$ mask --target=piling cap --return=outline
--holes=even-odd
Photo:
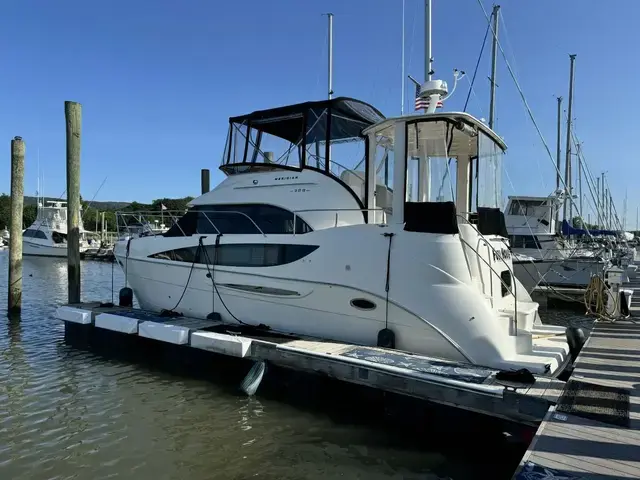
[[[14,140],[21,141],[22,139],[23,138],[19,136],[16,136],[15,135]]]

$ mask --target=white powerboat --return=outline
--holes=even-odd
[[[23,255],[51,257],[67,257],[67,211],[66,202],[58,201],[47,201],[44,206],[38,203],[37,217],[33,224],[23,232]],[[83,253],[88,247],[85,241],[81,239],[80,246],[80,252]],[[84,232],[80,215],[80,233]]]
[[[10,233],[6,226],[4,228],[0,234],[0,250],[3,249],[8,248],[10,240]]]
[[[505,220],[512,252],[523,258],[514,258],[514,273],[530,293],[536,286],[557,287],[571,287],[586,288],[593,275],[602,275],[609,262],[592,250],[584,249],[577,243],[558,234],[558,228],[555,218],[558,209],[562,207],[562,194],[545,197],[510,196],[506,208]]]
[[[344,97],[276,108],[231,118],[221,170],[228,176],[213,190],[193,200],[165,234],[123,235],[113,250],[142,309],[165,311],[201,318],[221,318],[224,322],[267,327],[275,331],[367,345],[376,345],[502,369],[526,369],[537,374],[558,374],[570,359],[565,328],[541,325],[537,305],[515,277],[502,214],[499,209],[501,164],[506,146],[497,134],[468,113],[432,113],[446,92],[445,82],[429,81],[422,87],[433,108],[426,114],[387,119],[370,104]]]

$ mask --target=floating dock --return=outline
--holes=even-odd
[[[496,370],[388,349],[361,346],[317,339],[274,334],[254,328],[248,329],[214,320],[204,320],[182,317],[166,317],[137,309],[97,303],[84,303],[58,307],[56,317],[65,322],[65,337],[69,343],[83,343],[89,346],[105,334],[118,336],[107,341],[111,345],[135,349],[137,340],[146,342],[151,341],[177,350],[179,355],[187,356],[194,352],[267,363],[293,370],[324,375],[343,381],[505,419],[526,426],[537,427],[558,399],[565,383],[551,377],[538,377],[533,385],[500,383],[496,378]]]
[[[631,318],[612,322],[598,321],[575,363],[573,373],[556,404],[551,406],[539,428],[514,477],[518,480],[540,478],[573,480],[584,479],[610,480],[624,478],[640,478],[640,299],[633,294],[630,308]],[[640,288],[640,279],[634,279],[624,286],[634,290]]]
[[[586,288],[576,287],[565,287],[538,285],[532,290],[531,295],[533,300],[541,304],[551,307],[558,305],[572,304],[578,306],[584,305],[584,297],[586,292]]]

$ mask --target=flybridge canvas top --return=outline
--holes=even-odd
[[[296,168],[313,167],[329,172],[334,155],[329,147],[332,144],[363,140],[362,130],[386,118],[373,106],[353,98],[339,97],[334,99],[302,103],[253,112],[247,115],[229,118],[230,125],[224,157],[220,168],[227,173],[234,173],[267,168],[282,167]]]
[[[258,111],[246,115],[230,118],[230,123],[243,124],[250,124],[253,129],[296,143],[302,139],[302,133],[306,132],[307,143],[312,143],[316,141],[325,141],[327,137],[327,123],[316,121],[331,111],[330,140],[340,140],[349,138],[358,137],[363,129],[385,119],[384,115],[372,106],[359,100],[345,97],[340,97],[329,100],[308,102]],[[307,120],[305,129],[304,116]]]

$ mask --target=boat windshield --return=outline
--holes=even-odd
[[[248,115],[231,118],[221,170],[228,174],[279,169],[298,170],[304,168],[314,168],[345,181],[345,176],[361,170],[363,176],[365,152],[362,130],[384,119],[383,115],[372,106],[354,99],[340,97],[330,100],[311,102],[254,112]]]
[[[506,147],[496,134],[470,115],[462,113],[440,113],[386,120],[383,124],[367,130],[370,148],[375,148],[376,184],[387,189],[393,197],[399,185],[404,192],[404,202],[454,202],[458,213],[477,212],[479,208],[501,209],[502,199],[502,160]],[[380,187],[376,187],[377,206],[388,207],[392,203],[386,199],[386,204],[380,205],[385,197],[379,194]],[[407,157],[398,171],[394,159],[400,151]],[[404,175],[406,183],[393,180],[399,173]],[[404,148],[398,148],[398,141],[404,142]]]

